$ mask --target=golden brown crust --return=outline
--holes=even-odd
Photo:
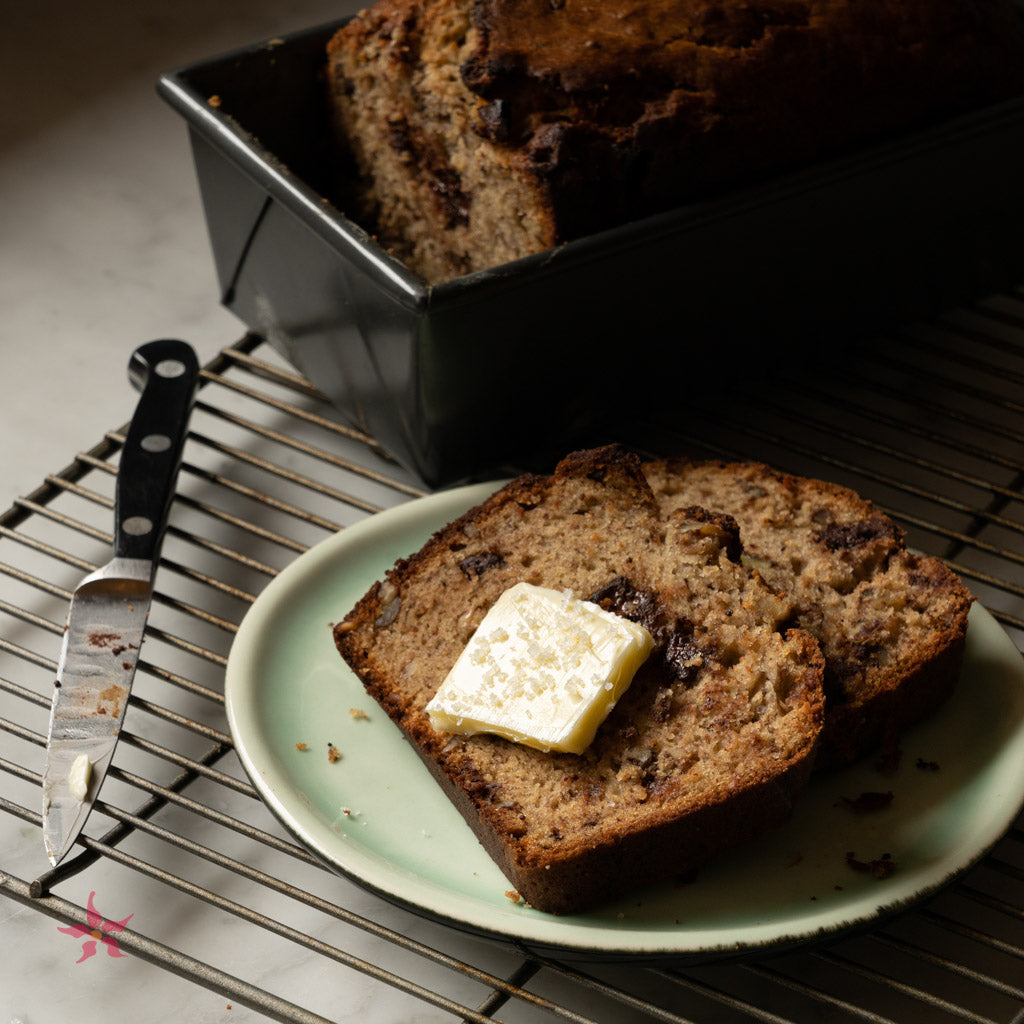
[[[781,633],[792,607],[735,559],[736,524],[719,514],[677,512],[662,516],[636,457],[614,447],[568,456],[551,477],[523,476],[438,532],[420,551],[398,563],[335,629],[336,646],[371,694],[399,725],[518,891],[538,908],[562,913],[581,910],[673,871],[684,871],[783,820],[811,770],[823,713],[822,660],[816,641],[800,629]],[[570,590],[643,622],[656,638],[656,649],[583,755],[550,754],[490,736],[456,737],[434,731],[424,709],[485,612],[503,591],[519,580]]]
[[[644,471],[666,510],[697,501],[726,511],[738,520],[745,553],[770,583],[794,599],[796,623],[820,640],[826,661],[826,721],[819,750],[819,767],[841,767],[875,749],[893,744],[906,727],[933,712],[951,693],[959,676],[972,597],[957,577],[937,559],[908,552],[900,527],[853,491],[831,483],[785,474],[762,464],[676,459],[647,463]]]

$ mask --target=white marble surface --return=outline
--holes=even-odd
[[[338,17],[355,6],[321,0],[183,0],[177,3],[54,0],[46,5],[7,5],[0,41],[0,344],[0,507],[33,490],[47,472],[56,471],[128,417],[136,399],[124,376],[132,346],[158,336],[179,336],[192,341],[204,361],[242,333],[241,325],[220,306],[184,125],[153,91],[158,72],[240,45]],[[262,1021],[259,1015],[132,957],[113,959],[102,954],[76,964],[77,942],[57,932],[57,922],[0,896],[0,1024],[42,1024],[73,1019],[83,1024],[120,1020],[143,1024]],[[0,867],[30,880],[46,867],[37,829],[0,814]],[[408,1014],[373,996],[355,980],[342,1019],[369,1022],[411,1019]],[[108,919],[145,913],[147,897],[142,885],[138,891],[97,892],[97,908]],[[62,894],[84,905],[89,892],[72,884]]]

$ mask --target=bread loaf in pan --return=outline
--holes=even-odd
[[[778,365],[830,361],[843,373],[852,345],[905,322],[1017,283],[1024,267],[1020,238],[1024,232],[1024,94],[798,168],[746,184],[501,265],[436,284],[412,269],[349,197],[354,178],[330,178],[325,139],[330,121],[324,77],[326,48],[341,21],[231,51],[161,77],[160,93],[188,122],[223,303],[329,397],[351,424],[372,435],[395,459],[432,487],[552,464],[561,453],[620,435],[624,418],[636,426],[632,443],[657,447],[651,417],[675,429],[674,394],[694,372],[722,381],[722,352],[730,353],[723,386],[759,372],[766,351]],[[625,354],[643,386],[622,389],[617,371]]]
[[[1024,89],[1024,16],[1012,0],[558,0],[379,0],[333,36],[328,48],[330,99],[339,132],[363,176],[364,215],[415,271],[434,283],[507,262],[592,233],[743,185],[1020,94]]]

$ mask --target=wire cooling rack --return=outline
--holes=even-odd
[[[0,894],[62,922],[83,921],[86,910],[61,895],[63,882],[104,869],[160,895],[167,922],[194,921],[186,954],[159,921],[117,936],[129,952],[280,1022],[332,1021],[347,971],[360,972],[389,997],[394,1019],[606,1022],[965,1021],[1007,1024],[1024,1022],[1024,830],[1019,822],[980,864],[928,902],[857,936],[767,959],[694,965],[568,964],[473,939],[410,915],[334,876],[281,831],[238,766],[224,717],[223,673],[233,634],[249,605],[269,580],[309,546],[364,517],[423,493],[368,437],[343,425],[321,396],[254,336],[226,348],[205,370],[157,580],[158,592],[117,757],[76,854],[52,873],[26,880],[0,866]],[[728,406],[687,393],[685,414],[628,428],[649,451],[763,459],[785,469],[850,484],[899,519],[914,546],[949,560],[1021,649],[1024,636],[1024,292],[1018,290],[903,331],[845,358],[843,371],[772,372],[770,382],[730,383]],[[46,724],[59,639],[71,591],[83,574],[107,559],[114,479],[124,431],[115,430],[0,516],[0,812],[38,829]],[[330,968],[315,994],[246,955],[258,933],[268,963],[315,960]]]

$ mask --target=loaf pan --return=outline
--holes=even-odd
[[[684,423],[687,397],[694,389],[727,388],[733,378],[808,359],[841,361],[848,345],[908,318],[920,317],[1021,280],[1024,258],[1024,97],[850,155],[790,173],[753,187],[581,239],[544,253],[430,287],[345,215],[332,169],[323,73],[325,44],[340,22],[237,50],[161,76],[157,91],[186,119],[223,302],[252,330],[263,335],[357,426],[370,434],[431,487],[546,462],[569,447],[618,435],[622,426],[658,409]]]

